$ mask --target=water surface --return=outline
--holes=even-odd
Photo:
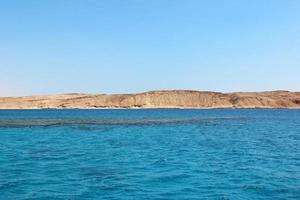
[[[300,199],[300,110],[252,110],[242,109],[232,110],[228,109],[205,110],[151,109],[147,110],[0,110],[0,199],[189,199]]]

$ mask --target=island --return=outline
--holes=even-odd
[[[278,90],[279,91],[253,92],[237,92],[227,93],[204,91],[182,90],[162,90],[160,91],[151,91],[142,93],[128,94],[92,94],[72,93],[57,95],[34,96],[16,97],[0,97],[0,109],[98,109],[105,108],[109,109],[120,108],[203,108],[270,108],[300,108],[300,92],[294,92]]]

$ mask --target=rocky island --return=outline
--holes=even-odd
[[[300,108],[300,92],[279,91],[259,92],[241,92],[227,93],[199,91],[185,90],[165,90],[161,91],[154,91],[132,94],[86,94],[74,93],[58,95],[38,96],[14,97],[0,97],[0,109],[70,109],[74,108],[83,109],[112,108]]]

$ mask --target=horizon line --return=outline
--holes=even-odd
[[[284,92],[295,93],[300,92],[300,91],[292,90],[281,89],[269,90],[264,90],[254,91],[256,90],[250,91],[223,91],[205,90],[185,89],[158,89],[156,90],[147,90],[138,92],[120,93],[95,93],[75,92],[56,93],[48,94],[43,94],[23,95],[16,95],[4,96],[0,95],[0,98],[10,98],[27,97],[46,96],[54,96],[73,95],[130,95],[147,93],[156,92],[181,92],[185,91],[186,92],[190,92],[217,93],[225,94],[242,93],[257,93],[276,92]]]

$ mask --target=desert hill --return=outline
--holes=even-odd
[[[163,91],[154,91],[132,94],[87,94],[73,93],[58,95],[38,96],[16,97],[0,97],[0,109],[11,109],[62,108],[80,108],[84,109],[95,108],[300,108],[300,92],[279,91],[261,92],[238,92],[232,93],[206,92],[186,90],[165,90]]]

